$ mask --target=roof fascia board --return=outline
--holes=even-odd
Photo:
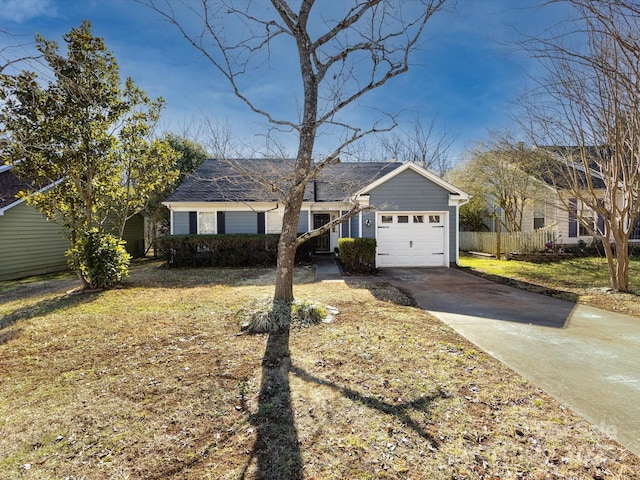
[[[254,210],[258,211],[275,209],[283,206],[281,202],[161,202],[171,210],[175,212],[181,212],[199,210],[241,211]],[[333,210],[350,208],[351,204],[347,202],[303,202],[302,207],[303,210]]]
[[[0,216],[3,216],[5,212],[18,205],[24,202],[26,200],[24,199],[19,199],[12,203],[7,205],[4,207],[0,208]]]

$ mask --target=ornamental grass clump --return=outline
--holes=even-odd
[[[252,333],[273,333],[284,330],[291,326],[306,327],[331,321],[332,317],[327,308],[313,301],[297,299],[290,303],[266,299],[256,301],[236,314],[236,318],[243,330]]]

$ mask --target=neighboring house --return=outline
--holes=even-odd
[[[26,204],[25,200],[18,200],[16,196],[18,192],[29,187],[14,175],[9,166],[0,166],[0,281],[37,274],[50,273],[68,268],[65,253],[70,247],[68,240],[61,235],[59,226],[46,220],[44,216],[33,207]]]
[[[406,266],[448,266],[458,261],[458,208],[469,199],[465,193],[414,163],[379,162],[375,163],[341,163],[325,167],[307,186],[298,227],[300,233],[322,226],[349,210],[354,201],[376,208],[362,212],[319,236],[316,241],[316,252],[332,252],[338,245],[339,238],[375,238],[377,242],[377,267]],[[171,234],[277,233],[281,231],[284,209],[276,194],[264,186],[259,178],[280,179],[275,183],[283,188],[287,185],[286,173],[291,172],[293,163],[289,160],[247,159],[229,161],[209,160],[199,167],[164,203],[171,211]]]
[[[28,189],[28,185],[20,181],[12,172],[10,166],[0,165],[0,281],[64,270],[68,268],[65,253],[70,247],[69,241],[62,235],[60,226],[47,220],[44,215],[21,199],[15,198],[19,191]],[[138,214],[128,221],[125,230],[124,238],[127,242],[127,249],[134,257],[139,256],[144,252],[144,217]]]
[[[523,212],[522,231],[525,232],[547,227],[552,228],[557,243],[563,245],[574,245],[581,241],[591,245],[593,237],[590,229],[585,225],[590,224],[592,229],[600,232],[604,231],[604,221],[594,212],[585,206],[568,191],[557,188],[553,185],[561,183],[562,179],[558,177],[555,182],[548,176],[540,182],[541,186],[536,197],[529,200],[524,206]],[[605,183],[598,173],[592,171],[591,176],[596,195],[604,195]],[[633,242],[640,241],[640,219],[635,224],[630,240]],[[496,230],[495,224],[491,226],[491,232]],[[583,170],[578,164],[577,168]]]

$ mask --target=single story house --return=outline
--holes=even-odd
[[[61,233],[60,226],[47,220],[45,216],[23,200],[16,197],[19,191],[30,188],[16,176],[9,165],[0,165],[0,281],[64,270],[68,268],[65,252],[70,248],[70,243]],[[127,250],[134,256],[141,256],[140,242],[144,243],[144,217],[138,213],[128,221],[125,230],[124,238],[127,242]]]
[[[317,237],[316,252],[333,252],[340,238],[375,238],[377,242],[376,262],[378,267],[408,266],[448,266],[458,261],[458,210],[469,198],[467,194],[428,171],[413,163],[387,162],[363,162],[359,163],[340,163],[325,167],[307,185],[298,226],[298,232],[305,232],[322,226],[348,211],[355,201],[374,208],[362,212]],[[282,195],[278,195],[279,187],[286,187],[293,165],[292,160],[260,159],[222,160],[211,159],[206,161],[164,202],[171,212],[171,234],[279,233],[282,227],[283,215]]]

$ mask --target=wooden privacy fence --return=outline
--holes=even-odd
[[[500,235],[501,253],[508,253],[512,252],[525,253],[544,251],[547,243],[555,242],[555,233],[553,225],[533,231],[511,233],[503,232]],[[496,254],[497,248],[497,232],[460,232],[459,237],[459,248],[463,251],[470,251]]]

